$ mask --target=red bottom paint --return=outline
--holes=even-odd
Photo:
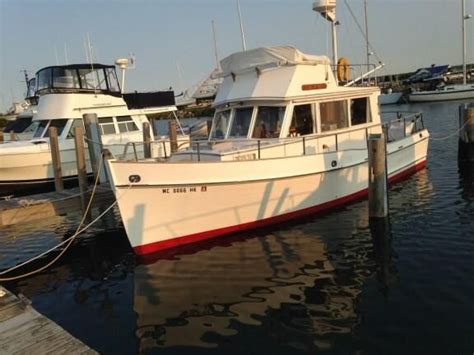
[[[260,228],[298,218],[318,213],[322,211],[331,209],[363,198],[368,195],[368,189],[364,189],[353,194],[349,195],[315,206],[273,217],[265,219],[204,232],[194,234],[134,247],[135,254],[142,255],[148,254],[162,250],[170,249],[192,243],[209,239],[224,235],[256,228]],[[422,169],[426,166],[426,159],[407,169],[389,177],[389,183],[392,184],[402,180]]]

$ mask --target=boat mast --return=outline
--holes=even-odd
[[[215,23],[213,19],[212,21],[213,38],[214,42],[214,51],[216,63],[216,68],[219,69],[220,69],[220,65],[218,57],[217,42],[216,38]]]
[[[240,4],[239,0],[237,0],[237,6],[239,19],[241,35],[242,45],[242,50],[244,51],[248,50],[245,48],[247,48],[246,43],[244,31],[242,22],[241,13]]]
[[[463,85],[467,85],[467,78],[466,57],[466,39],[465,24],[467,20],[471,18],[471,15],[466,15],[465,11],[465,0],[462,0],[462,27],[463,47]]]
[[[367,65],[367,71],[371,70],[370,69],[370,56],[371,54],[369,50],[369,41],[368,24],[367,5],[367,0],[364,0],[365,21],[366,43],[366,47]]]
[[[313,4],[313,11],[320,13],[322,17],[331,22],[332,26],[332,36],[333,58],[333,65],[336,66],[338,61],[337,44],[337,30],[336,26],[340,24],[336,19],[336,0],[316,0]],[[338,81],[336,75],[336,82]]]

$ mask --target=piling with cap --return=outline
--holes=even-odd
[[[169,122],[169,136],[171,153],[173,153],[177,151],[178,150],[177,133],[177,129],[176,122],[172,120],[172,121]]]
[[[147,159],[151,158],[151,139],[150,126],[149,122],[145,122],[147,121],[143,122],[143,132],[144,152],[144,158]]]
[[[50,148],[52,160],[55,188],[56,191],[62,191],[64,188],[62,178],[62,172],[60,152],[59,148],[57,128],[55,127],[50,127],[48,131],[49,132]]]
[[[368,157],[369,177],[368,181],[369,199],[369,218],[384,218],[388,216],[388,195],[386,157],[386,144],[384,134],[370,134],[368,140]]]

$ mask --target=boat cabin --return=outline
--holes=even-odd
[[[144,122],[148,121],[147,115],[166,112],[171,112],[176,110],[173,91],[153,92],[141,93],[137,92],[122,94],[115,66],[96,63],[88,63],[86,64],[78,64],[46,67],[38,71],[35,78],[35,83],[31,86],[34,91],[34,96],[38,98],[33,121],[39,121],[33,135],[34,139],[47,138],[49,127],[56,127],[60,138],[72,138],[72,133],[76,125],[82,125],[82,118],[84,114],[93,113],[97,114],[101,132],[106,140],[121,141],[125,135],[133,134],[134,139],[138,139]]]
[[[291,145],[297,141],[305,140],[305,148],[316,152],[331,151],[347,147],[366,147],[367,134],[380,133],[381,129],[378,103],[379,87],[344,87],[337,84],[328,57],[307,55],[289,46],[256,49],[231,55],[222,61],[224,80],[214,103],[216,110],[207,146],[199,147],[199,159],[220,160],[232,160],[255,156],[248,152],[258,144],[259,156],[265,151],[271,156],[271,152],[278,146],[278,154],[282,154],[281,145],[286,145],[284,156],[301,154],[301,143],[297,149],[291,149]],[[189,151],[179,153],[175,160],[179,160],[187,154],[196,154]]]

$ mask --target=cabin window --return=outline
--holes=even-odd
[[[309,134],[314,133],[314,113],[312,104],[306,104],[294,106],[292,119],[290,127],[288,136],[296,136],[305,135]]]
[[[248,107],[246,108],[240,108],[236,109],[233,120],[229,137],[247,137],[251,121],[253,111],[253,107]]]
[[[255,125],[254,130],[253,128],[252,138],[275,138],[280,136],[281,128],[285,111],[285,107],[279,107],[259,106],[258,109]]]
[[[76,70],[74,69],[68,69],[59,67],[53,69],[53,88],[80,88],[80,86]]]
[[[59,137],[62,133],[68,121],[68,119],[53,119],[55,120],[51,120],[49,126],[48,125],[48,130],[44,133],[44,137],[49,137],[49,128],[54,127],[57,129],[57,134]]]
[[[95,90],[93,89],[99,88],[99,79],[97,75],[97,71],[95,70],[93,71],[89,68],[85,69],[79,69],[78,71],[82,89],[91,90]]]
[[[322,132],[345,128],[348,127],[348,122],[347,101],[334,101],[332,102],[325,102],[320,104],[321,128]]]
[[[50,121],[43,120],[42,122],[41,120],[33,136],[33,138],[41,138],[49,122]]]
[[[118,126],[119,128],[119,132],[123,133],[126,132],[138,131],[139,129],[131,117],[132,116],[119,116],[121,117],[117,117]]]
[[[114,122],[112,117],[100,117],[102,118],[98,118],[99,125],[101,129],[101,133],[104,135],[111,134],[116,134]]]
[[[106,73],[108,84],[109,90],[115,92],[120,92],[120,90],[117,77],[116,72],[114,68],[106,68]]]
[[[51,68],[42,70],[38,73],[37,84],[37,91],[50,88],[51,86],[52,75]]]
[[[370,122],[370,111],[368,111],[368,98],[357,98],[359,99],[355,99],[351,100],[351,125],[353,126]]]
[[[225,136],[229,124],[230,118],[230,110],[228,110],[224,111],[216,112],[216,116],[215,114],[213,129],[211,134],[211,138],[216,139],[223,139]]]
[[[75,128],[78,127],[82,128],[83,132],[84,131],[84,127],[82,119],[75,119],[72,124],[69,130],[67,137],[69,139],[74,138],[75,134]]]

